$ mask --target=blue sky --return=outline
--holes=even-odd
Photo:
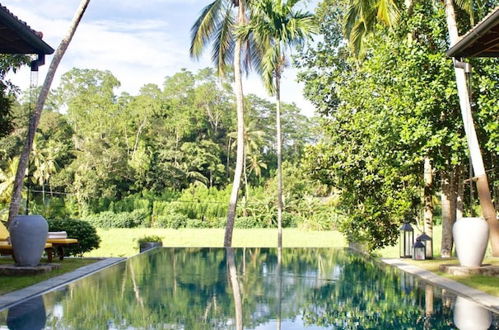
[[[53,87],[57,86],[60,75],[73,67],[109,70],[118,78],[122,85],[120,91],[136,94],[142,85],[150,83],[161,85],[165,77],[173,74],[183,68],[193,71],[211,65],[208,53],[198,61],[191,60],[188,55],[190,35],[190,28],[203,7],[209,4],[208,0],[92,0],[71,44],[60,65]],[[67,29],[75,10],[79,4],[79,0],[5,0],[1,3],[21,19],[26,21],[33,29],[44,32],[44,40],[56,48]],[[313,106],[302,96],[302,86],[295,82],[296,70],[288,67],[283,80],[283,100],[287,102],[295,102],[307,116],[313,114]],[[250,75],[245,83],[245,94],[253,93],[263,97],[268,97],[256,75]],[[29,85],[29,73],[27,69],[21,71],[12,78],[14,82],[24,88]],[[47,64],[40,69],[39,83],[43,80],[51,57],[47,57]]]

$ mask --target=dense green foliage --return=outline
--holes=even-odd
[[[99,247],[101,241],[94,227],[86,221],[68,219],[66,220],[48,220],[49,227],[49,231],[66,231],[68,235],[68,238],[73,238],[78,239],[78,244],[63,248],[65,255],[81,256],[83,253],[88,252]]]
[[[423,159],[430,157],[437,180],[457,166],[467,164],[468,160],[451,59],[445,56],[447,46],[444,10],[427,2],[416,4],[410,17],[403,17],[398,27],[393,30],[384,29],[368,39],[365,58],[361,61],[351,55],[342,38],[341,18],[346,8],[326,0],[318,10],[324,41],[305,52],[298,61],[302,69],[301,79],[305,82],[307,95],[316,105],[323,116],[322,127],[325,137],[317,144],[306,150],[306,166],[314,178],[334,188],[339,194],[339,208],[344,216],[340,218],[339,227],[350,240],[365,241],[371,249],[395,243],[401,222],[405,221],[414,222],[422,217]],[[495,60],[478,61],[475,79],[489,85],[475,98],[486,100],[478,111],[479,132],[487,147],[484,151],[490,165],[496,168],[494,133],[489,130],[498,124],[497,93],[492,82],[498,75],[490,66],[499,62]],[[497,183],[497,173],[491,177]]]
[[[11,71],[15,71],[23,65],[28,64],[29,58],[25,55],[0,54],[0,138],[1,138],[9,134],[14,128],[13,121],[13,117],[11,111],[12,102],[18,89],[10,80],[6,79],[6,75]]]
[[[52,92],[38,129],[29,172],[30,212],[39,213],[50,219],[77,218],[87,220],[96,227],[113,228],[153,227],[158,228],[216,228],[225,226],[227,202],[231,187],[229,183],[235,166],[235,106],[229,82],[216,77],[210,68],[194,73],[185,70],[165,79],[163,87],[150,84],[143,87],[137,96],[114,93],[120,82],[108,71],[74,69],[63,75],[60,86]],[[275,224],[274,210],[276,192],[271,183],[275,174],[275,105],[254,95],[246,98],[247,118],[245,139],[247,144],[244,174],[244,196],[237,227],[269,227]],[[304,147],[315,139],[312,119],[300,114],[300,110],[295,104],[283,104],[284,157],[290,162],[286,166],[293,169],[301,158]],[[15,160],[23,141],[29,100],[21,97],[14,109],[18,119],[14,132],[0,141],[0,151],[7,156],[0,161],[0,167],[6,178],[13,177]],[[288,225],[297,225],[303,220],[301,211],[296,208],[301,191],[294,189],[303,189],[295,183],[290,190]],[[300,171],[295,170],[297,176],[303,177],[302,184],[311,184]],[[6,206],[9,200],[7,195],[0,201]],[[5,182],[7,193],[10,182]]]

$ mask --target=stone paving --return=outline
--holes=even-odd
[[[33,297],[61,286],[78,279],[85,277],[103,269],[125,260],[125,258],[107,258],[102,260],[80,268],[74,271],[66,273],[36,284],[29,287],[5,294],[0,297],[0,311]]]
[[[4,264],[0,265],[0,275],[10,276],[14,276],[19,275],[19,276],[28,275],[35,275],[52,271],[52,270],[60,268],[60,264],[52,263],[47,264],[41,264],[33,267],[29,266],[17,266],[14,264]]]
[[[493,296],[450,279],[441,277],[431,272],[410,264],[405,263],[399,259],[381,259],[381,261],[387,264],[398,268],[406,272],[417,276],[426,281],[444,288],[484,306],[498,314],[499,312],[499,297]]]

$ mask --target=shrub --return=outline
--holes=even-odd
[[[63,220],[48,220],[49,227],[49,231],[66,231],[68,235],[68,238],[74,238],[78,239],[79,243],[78,245],[73,245],[66,248],[64,250],[66,256],[73,255],[81,255],[94,249],[99,247],[101,240],[99,236],[97,235],[96,230],[91,224],[85,221],[70,219]]]
[[[140,238],[137,240],[139,245],[143,243],[152,242],[162,242],[162,238],[156,235],[148,235],[150,236],[145,236]]]
[[[191,219],[214,218],[222,217],[226,216],[227,210],[227,201],[229,197],[231,187],[227,186],[224,190],[219,190],[215,187],[209,188],[203,186],[191,185],[189,188],[184,190],[178,200],[174,201],[176,209],[183,214],[187,215]]]
[[[185,228],[187,225],[187,220],[188,220],[187,216],[186,216],[173,211],[168,214],[159,216],[157,217],[152,225],[153,227],[160,228],[174,228],[172,229]]]
[[[87,217],[87,221],[91,223],[98,228],[132,228],[147,224],[148,214],[147,210],[142,209],[138,209],[131,212],[114,213],[110,211],[107,211],[92,215]]]
[[[260,223],[258,218],[253,216],[247,216],[245,217],[244,216],[236,218],[235,224],[235,228],[247,229],[251,228],[255,228],[262,227],[261,223]]]

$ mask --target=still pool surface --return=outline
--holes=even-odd
[[[15,329],[149,329],[322,329],[465,329],[466,324],[472,325],[469,329],[497,329],[499,324],[499,317],[478,305],[420,281],[412,276],[379,264],[346,250],[324,249],[283,249],[281,254],[277,249],[250,248],[228,249],[219,248],[183,249],[163,248],[133,257],[122,263],[16,306],[0,312],[0,327]]]

